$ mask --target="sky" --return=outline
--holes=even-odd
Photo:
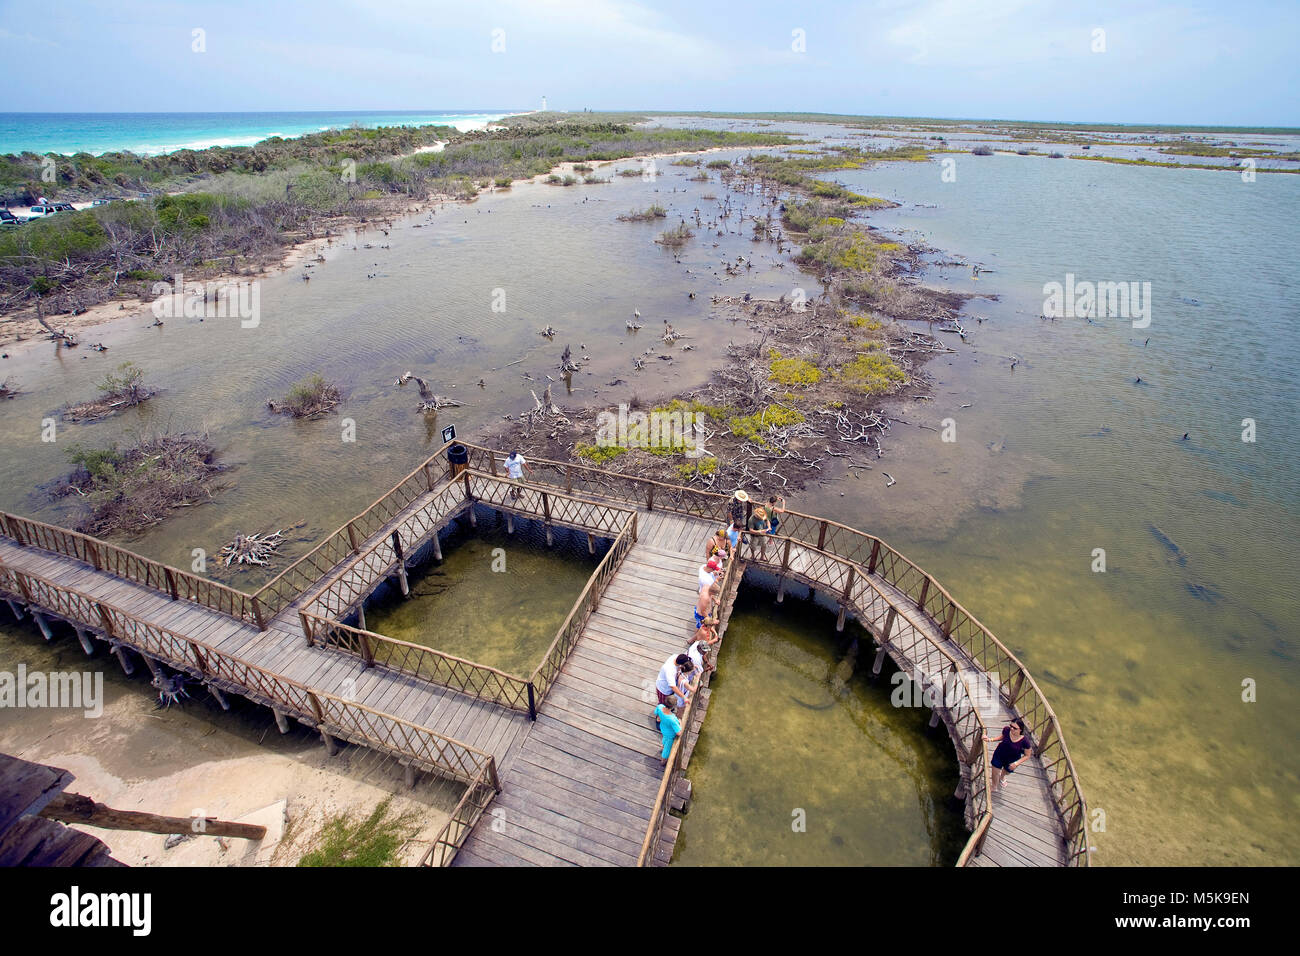
[[[1300,32],[1300,4],[1292,0],[1221,0],[1174,3],[1143,0],[865,0],[858,2],[563,0],[227,0],[220,2],[133,0],[0,0],[0,112],[339,110],[493,110],[552,109],[799,111],[878,115],[1239,126],[1300,126],[1300,71],[1294,51]]]

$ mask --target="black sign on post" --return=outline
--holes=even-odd
[[[442,438],[444,443],[448,443],[456,439],[456,430],[454,425],[446,426],[442,431]]]

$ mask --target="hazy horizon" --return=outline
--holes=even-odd
[[[414,111],[393,103],[497,102],[514,104],[510,110],[539,109],[544,95],[551,110],[634,110],[625,104],[655,100],[654,112],[810,112],[887,117],[1222,128],[1300,127],[1300,108],[1293,91],[1300,81],[1290,39],[1300,33],[1300,5],[1253,0],[1228,7],[1201,0],[1180,3],[1104,0],[1081,12],[1038,0],[994,0],[978,6],[953,0],[868,0],[803,9],[767,0],[747,4],[744,15],[678,0],[492,0],[477,6],[397,0],[373,8],[360,0],[322,0],[306,13],[302,8],[243,0],[165,4],[150,0],[55,0],[41,11],[39,28],[23,6],[0,1],[0,43],[5,81],[0,111],[31,113]],[[52,66],[63,81],[50,83]]]

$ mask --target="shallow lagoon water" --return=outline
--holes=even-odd
[[[869,638],[853,625],[836,634],[834,615],[799,599],[792,588],[781,606],[769,590],[746,585],[737,600],[711,689],[709,714],[688,772],[693,784],[693,800],[680,833],[675,862],[690,865],[948,865],[956,861],[966,840],[960,801],[952,799],[956,783],[956,759],[945,729],[927,730],[929,710],[892,707],[892,666],[871,680]],[[841,686],[831,677],[845,661],[856,638],[864,648],[851,677]]]
[[[1092,808],[1096,864],[1294,863],[1300,860],[1296,643],[1300,524],[1296,296],[1291,278],[1300,187],[1296,176],[1262,176],[1247,186],[1235,173],[1149,169],[1018,156],[958,157],[958,182],[942,183],[939,161],[835,173],[849,187],[905,202],[872,222],[996,270],[972,281],[967,267],[934,269],[937,285],[1000,297],[968,306],[969,345],[930,364],[934,399],[900,411],[900,419],[934,426],[953,416],[959,441],[899,422],[874,470],[791,497],[791,507],[836,518],[881,535],[936,576],[1027,663],[1058,713]],[[415,220],[429,225],[336,242],[310,284],[291,274],[265,280],[258,337],[225,326],[128,323],[89,332],[113,351],[88,358],[41,343],[0,365],[30,391],[0,407],[0,506],[60,521],[68,515],[35,490],[63,470],[63,446],[39,443],[40,418],[93,390],[93,382],[120,359],[135,358],[166,391],[137,417],[67,430],[67,438],[95,441],[149,424],[209,428],[239,467],[215,504],[184,513],[131,546],[185,567],[193,546],[218,547],[235,533],[310,521],[285,560],[364,507],[438,445],[438,428],[454,420],[465,437],[532,402],[521,369],[543,384],[566,340],[586,343],[596,358],[572,400],[599,403],[615,377],[633,382],[645,397],[694,385],[735,329],[707,318],[707,291],[777,295],[807,280],[763,250],[753,274],[734,281],[711,276],[717,261],[760,250],[740,234],[693,241],[679,263],[651,243],[660,226],[615,223],[616,213],[667,199],[681,215],[719,185],[687,183],[686,171],[661,164],[665,179],[566,189],[529,186]],[[955,856],[940,807],[956,782],[945,740],[926,741],[923,716],[888,714],[864,688],[860,713],[875,714],[894,750],[865,748],[872,722],[792,704],[763,718],[819,745],[799,752],[798,774],[823,778],[829,804],[782,776],[782,734],[756,731],[746,681],[818,685],[839,648],[823,623],[776,622],[739,611],[733,621],[707,728],[691,766],[700,796],[683,829],[683,861],[814,862],[807,846],[828,862],[950,862]],[[1153,281],[1153,324],[1040,320],[1043,283],[1071,273],[1096,280]],[[359,442],[340,443],[338,417],[297,424],[269,416],[263,403],[315,368],[346,383]],[[647,347],[624,333],[630,309],[699,334],[699,350],[632,376],[631,357]],[[473,403],[429,421],[414,411],[414,394],[389,385],[407,367]],[[846,783],[865,774],[891,825],[864,824]],[[794,806],[812,807],[806,843],[783,844]],[[889,768],[888,751],[914,761],[920,781]],[[490,312],[491,291],[507,289],[508,313]],[[1243,417],[1258,421],[1258,441],[1240,441]],[[767,808],[758,829],[743,833],[750,807]],[[550,344],[534,332],[548,322],[566,333]],[[1258,703],[1241,701],[1244,679],[1258,681]],[[1106,549],[1107,572],[1093,573],[1094,548]],[[730,782],[732,752],[745,772]]]
[[[409,574],[410,598],[403,598],[395,588],[366,608],[368,629],[390,637],[435,648],[446,653],[527,679],[541,662],[600,558],[588,554],[584,537],[559,529],[553,548],[546,548],[543,534],[519,521],[512,536],[503,523],[480,517],[478,531],[452,537],[444,545],[444,563],[428,562]]]

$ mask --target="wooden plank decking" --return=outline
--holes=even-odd
[[[684,650],[694,631],[691,613],[705,540],[715,526],[711,520],[637,507],[637,535],[543,699],[535,723],[519,712],[390,668],[372,667],[334,647],[309,645],[298,613],[301,608],[337,619],[358,606],[374,586],[398,566],[390,535],[399,530],[407,558],[467,507],[472,479],[465,475],[463,495],[455,479],[434,484],[363,543],[261,629],[241,619],[120,578],[75,558],[26,546],[0,534],[0,564],[89,595],[124,612],[278,675],[449,737],[494,756],[501,787],[490,812],[480,819],[455,859],[456,865],[636,865],[655,812],[663,776],[658,757],[661,739],[653,721],[653,681],[665,659]],[[916,600],[866,567],[848,565],[818,547],[785,544],[785,566],[776,540],[764,555],[745,555],[745,560],[824,590],[843,590],[846,603],[875,636],[906,633],[910,646],[891,636],[884,648],[903,668],[938,654],[974,686],[988,677],[949,636],[953,613],[942,626],[924,610],[925,592]],[[992,796],[992,820],[974,865],[1066,865],[1062,824],[1047,774],[1037,756],[1008,778],[1006,790]],[[566,510],[558,522],[583,527],[574,510],[602,506],[598,496],[528,495],[531,503],[512,505],[494,479],[479,476],[479,493],[499,496],[482,504],[551,520],[553,506]],[[1016,715],[997,693],[966,707],[966,750],[975,711],[993,737]],[[669,815],[652,856],[667,863],[681,821]]]
[[[505,812],[484,817],[456,858],[455,865],[636,865],[663,774],[659,759],[661,737],[652,720],[654,679],[668,656],[684,651],[694,632],[692,613],[707,526],[691,519],[657,512],[638,517],[638,539],[608,588],[525,739],[501,768],[502,790],[493,805]]]
[[[322,646],[308,646],[295,608],[276,616],[265,631],[221,613],[183,600],[173,602],[165,593],[120,579],[70,558],[17,545],[8,538],[0,537],[0,563],[85,593],[121,608],[143,621],[165,627],[276,674],[422,726],[493,755],[499,763],[506,758],[528,724],[527,716],[453,690],[381,667],[365,668],[359,659]]]

